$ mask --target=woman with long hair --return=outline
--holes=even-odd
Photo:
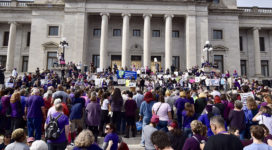
[[[91,97],[91,102],[87,105],[86,110],[86,124],[87,124],[89,129],[94,133],[95,138],[95,142],[97,142],[98,132],[99,134],[98,127],[100,122],[101,110],[100,104],[97,101],[97,100],[96,96]],[[93,93],[92,95],[94,95]]]
[[[195,118],[195,114],[194,105],[189,103],[188,101],[186,104],[185,102],[185,108],[182,112],[183,124],[182,128],[183,127],[185,134],[187,137],[191,137],[192,132],[191,131],[190,124]]]
[[[14,130],[18,128],[22,127],[23,117],[23,110],[20,97],[20,92],[17,92],[13,93],[10,100],[11,112],[11,130]]]
[[[111,97],[110,96],[110,100],[111,110],[113,114],[112,119],[112,123],[116,126],[117,130],[117,132],[120,131],[121,117],[120,119],[121,113],[121,109],[123,105],[124,102],[122,97],[121,92],[119,88],[115,88],[113,93]]]
[[[99,128],[99,132],[103,135],[104,135],[103,132],[104,125],[110,122],[109,114],[108,116],[110,110],[110,106],[109,101],[110,93],[106,92],[104,94],[103,92],[102,98],[100,102],[101,108],[101,118]]]

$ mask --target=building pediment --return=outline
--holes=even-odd
[[[214,47],[213,45],[213,50],[216,51],[228,51],[230,49],[228,47],[221,45],[215,45]]]
[[[59,48],[59,44],[55,42],[51,41],[47,42],[41,45],[44,47],[47,48]]]

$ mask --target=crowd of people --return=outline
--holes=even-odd
[[[129,149],[124,139],[141,136],[140,146],[147,150],[246,150],[272,150],[272,100],[270,88],[253,81],[238,76],[237,71],[232,75],[228,74],[219,74],[212,72],[208,74],[195,67],[185,72],[174,73],[173,71],[166,73],[169,78],[165,78],[157,74],[141,75],[143,73],[149,73],[148,69],[139,73],[137,79],[132,79],[137,83],[135,87],[127,88],[118,86],[114,79],[116,75],[116,70],[112,71],[110,68],[99,73],[95,73],[92,67],[89,72],[78,67],[74,64],[70,63],[65,69],[61,69],[61,76],[51,70],[41,72],[38,68],[35,73],[31,73],[20,76],[14,71],[0,92],[0,134],[4,136],[3,142],[0,146],[0,150],[4,149],[9,150],[62,150],[69,149],[78,150],[82,149],[95,150],[125,150]],[[192,83],[189,79],[176,77],[185,74],[192,77],[207,76],[212,79],[216,78],[225,79],[224,85],[208,86],[204,82]],[[93,79],[94,74],[98,78],[106,79],[98,86]],[[97,143],[102,143],[100,137],[104,137],[102,145]],[[0,81],[5,80],[3,79],[0,71]],[[232,82],[227,82],[229,78],[233,78]]]

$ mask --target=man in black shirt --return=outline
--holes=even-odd
[[[205,145],[204,150],[242,150],[243,148],[243,146],[239,138],[233,135],[227,134],[229,133],[225,130],[225,126],[224,119],[220,116],[215,116],[211,118],[210,123],[211,128],[212,132],[216,135],[210,137]]]

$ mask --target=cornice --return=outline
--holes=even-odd
[[[53,4],[47,3],[45,4],[33,3],[31,4],[27,4],[28,7],[32,9],[51,10],[64,10],[65,6],[65,4]]]

